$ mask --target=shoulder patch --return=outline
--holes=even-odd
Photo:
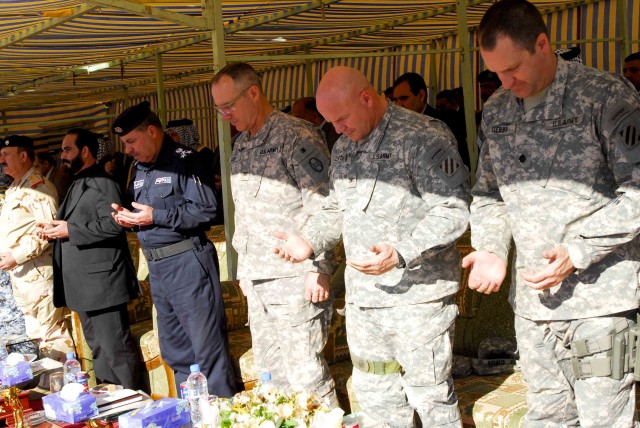
[[[609,110],[604,127],[609,133],[621,155],[625,160],[631,163],[636,163],[640,161],[640,109],[624,100],[621,100]]]
[[[322,149],[309,141],[302,142],[296,147],[292,157],[294,162],[295,162],[312,178],[315,183],[320,183],[326,181],[328,177],[328,171],[330,163],[329,159]]]
[[[430,154],[430,158],[433,171],[447,184],[452,187],[457,187],[467,180],[469,176],[468,170],[462,161],[459,154],[451,147],[440,147]]]

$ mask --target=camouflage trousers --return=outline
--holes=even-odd
[[[40,339],[39,345],[41,356],[64,361],[67,352],[75,352],[72,339],[65,320],[65,314],[66,308],[56,308],[53,303],[53,282],[52,278],[41,277],[35,280],[33,275],[29,275],[29,280],[25,281],[11,273],[12,289],[16,303],[24,315],[26,334],[31,339]]]
[[[622,318],[627,320],[630,326],[635,325],[635,310],[634,312],[609,316],[563,321],[533,321],[515,315],[515,326],[523,373],[528,386],[527,399],[528,412],[525,417],[525,427],[615,427],[626,428],[635,426],[635,387],[633,373],[626,374],[620,381],[605,377],[594,377],[583,379],[576,379],[571,367],[571,356],[570,344],[575,341],[606,336],[613,330],[614,324]],[[584,359],[601,358],[607,355],[603,352],[586,357]]]
[[[333,309],[332,300],[316,304],[304,300],[304,277],[295,277],[265,280],[242,280],[240,284],[248,302],[249,318],[255,364],[257,373],[271,372],[273,384],[279,387],[301,387],[311,391],[328,400],[331,406],[338,407],[334,381],[330,375],[328,365],[322,353],[326,342]]]
[[[452,340],[457,307],[450,296],[438,301],[411,305],[382,308],[366,308],[348,304],[346,308],[347,337],[351,355],[357,359],[375,362],[398,362],[402,368],[401,373],[381,374],[366,372],[354,367],[352,381],[355,395],[365,415],[377,421],[376,427],[414,427],[414,409],[418,414],[424,427],[461,427],[457,396],[454,391],[451,374]]]

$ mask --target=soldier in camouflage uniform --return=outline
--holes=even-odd
[[[49,222],[54,218],[57,207],[57,195],[54,185],[32,169],[34,157],[32,139],[22,136],[10,136],[1,145],[0,158],[4,171],[15,180],[5,193],[5,200],[0,213],[0,269],[9,271],[15,299],[18,306],[24,314],[27,334],[30,338],[40,340],[40,348],[45,356],[61,360],[67,352],[73,352],[72,340],[64,320],[64,310],[53,306],[53,277],[51,248],[46,241],[36,236],[37,224]]]
[[[346,317],[349,348],[354,365],[352,380],[355,393],[365,415],[376,421],[375,426],[412,427],[415,408],[424,426],[460,426],[460,417],[451,376],[452,338],[457,308],[451,296],[459,289],[459,253],[454,243],[466,230],[468,222],[468,172],[455,148],[455,138],[442,122],[392,104],[376,92],[363,74],[351,68],[335,67],[324,76],[317,91],[317,109],[343,134],[332,151],[331,183],[333,187],[324,208],[304,229],[301,237],[283,234],[284,244],[276,250],[286,259],[297,261],[334,245],[342,234],[347,258],[346,283]]]
[[[505,277],[508,251],[513,237],[517,250],[511,299],[516,315],[516,330],[523,371],[528,384],[526,426],[589,426],[628,427],[634,424],[635,392],[633,374],[625,351],[638,307],[638,273],[640,269],[640,249],[637,238],[640,225],[640,168],[640,99],[630,85],[618,76],[561,60],[551,49],[545,24],[536,7],[524,0],[503,0],[490,7],[480,25],[480,50],[487,67],[498,74],[504,86],[484,106],[480,138],[480,160],[471,209],[472,242],[477,251],[464,258],[463,266],[472,266],[468,285],[486,294],[497,290]]]
[[[254,69],[247,64],[236,63],[221,70],[212,80],[212,94],[220,114],[242,132],[235,142],[230,164],[232,191],[235,208],[235,231],[233,245],[239,255],[238,277],[248,301],[252,343],[256,367],[261,372],[270,372],[275,386],[300,386],[310,389],[337,406],[334,382],[321,352],[326,342],[332,307],[329,289],[329,276],[335,267],[332,258],[322,258],[296,266],[282,260],[272,252],[278,240],[271,235],[278,230],[299,231],[313,214],[319,211],[328,192],[329,153],[318,130],[309,123],[273,109],[263,92],[260,80]]]

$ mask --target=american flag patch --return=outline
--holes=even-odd
[[[439,167],[448,177],[452,177],[461,166],[461,165],[457,160],[452,157],[447,157],[440,163]]]

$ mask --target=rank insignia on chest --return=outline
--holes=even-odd
[[[154,184],[170,184],[172,181],[170,176],[166,177],[157,177],[155,180]]]
[[[134,189],[137,189],[142,187],[144,183],[144,180],[135,180],[134,183]]]
[[[453,176],[456,172],[461,166],[461,165],[457,160],[452,157],[447,157],[440,163],[439,168],[449,177]]]

